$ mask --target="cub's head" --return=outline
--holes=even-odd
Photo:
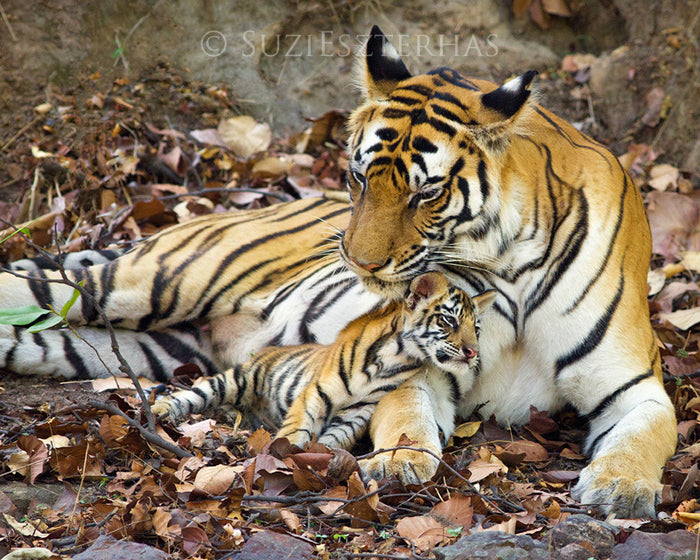
[[[491,290],[472,298],[463,291],[449,284],[443,274],[432,272],[420,275],[411,282],[405,302],[403,335],[407,352],[415,357],[432,361],[439,368],[458,375],[465,373],[466,368],[473,370],[478,368],[479,358],[479,315],[491,306],[497,292]]]
[[[365,102],[350,117],[349,166],[347,181],[353,205],[353,213],[340,248],[341,255],[349,267],[360,276],[367,287],[387,297],[400,298],[411,279],[438,263],[448,261],[456,242],[460,245],[460,264],[483,267],[497,256],[500,244],[495,238],[500,227],[500,204],[499,163],[512,137],[520,131],[528,113],[529,84],[537,72],[530,71],[498,87],[488,82],[466,79],[453,70],[442,68],[424,75],[412,76],[382,32],[375,25],[367,43],[365,55],[361,59],[360,80]]]

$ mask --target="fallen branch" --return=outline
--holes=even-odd
[[[156,433],[149,430],[120,410],[117,406],[110,402],[92,401],[92,400],[87,403],[98,410],[105,410],[111,414],[120,416],[126,420],[129,424],[140,432],[143,438],[157,446],[171,452],[180,458],[188,458],[193,456],[192,454],[178,446],[167,441]]]

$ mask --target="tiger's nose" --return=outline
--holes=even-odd
[[[352,257],[349,257],[352,262],[357,266],[369,272],[375,272],[383,267],[387,263],[368,263],[360,261]]]
[[[472,347],[467,345],[465,345],[461,348],[463,353],[467,359],[471,359],[475,357],[477,355],[477,351]]]

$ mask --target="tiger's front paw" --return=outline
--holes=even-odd
[[[371,458],[359,461],[363,479],[375,479],[379,480],[394,476],[404,484],[422,484],[430,480],[435,473],[440,462],[432,455],[427,453],[413,450],[402,449],[394,452],[387,452],[379,454]]]
[[[656,517],[655,505],[660,502],[662,485],[659,481],[651,479],[606,472],[603,465],[597,464],[595,460],[581,472],[578,482],[572,492],[572,496],[582,504],[591,505],[600,510],[610,518],[623,518]]]

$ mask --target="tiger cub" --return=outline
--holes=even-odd
[[[199,378],[191,389],[179,391],[155,402],[153,413],[174,420],[213,406],[225,405],[264,416],[281,427],[276,437],[286,437],[294,445],[302,446],[315,438],[322,444],[349,449],[366,429],[376,404],[380,399],[426,366],[436,370],[434,374],[446,376],[449,387],[458,387],[457,400],[469,389],[478,370],[478,314],[486,310],[494,300],[495,291],[486,292],[472,299],[463,291],[449,284],[443,274],[432,272],[417,276],[412,282],[404,301],[394,302],[359,317],[342,330],[334,343],[327,345],[309,344],[294,346],[264,348],[248,362],[211,377]]]

